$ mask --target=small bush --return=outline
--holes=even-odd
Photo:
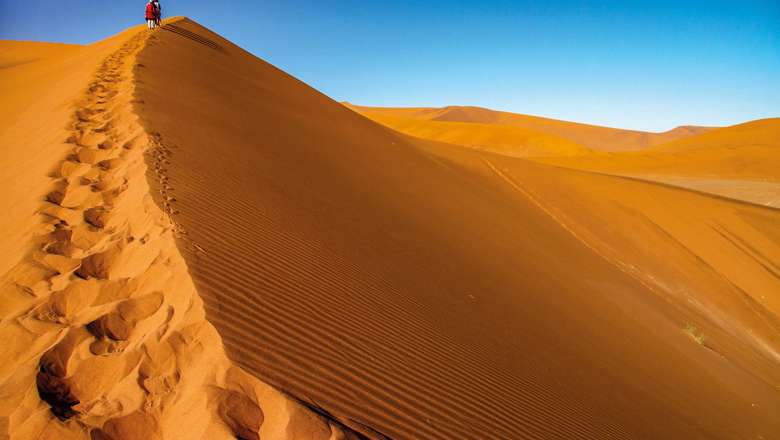
[[[687,333],[698,343],[701,345],[703,345],[706,339],[703,333],[699,331],[697,327],[690,323],[686,323],[684,330]]]

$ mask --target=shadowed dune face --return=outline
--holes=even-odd
[[[455,106],[440,108],[391,108],[359,106],[348,104],[350,108],[376,121],[408,134],[434,140],[445,140],[443,132],[451,130],[447,125],[437,124],[442,122],[474,124],[473,131],[484,131],[486,127],[480,127],[479,124],[487,124],[497,130],[503,125],[547,135],[554,139],[564,140],[581,146],[585,151],[590,150],[601,152],[636,151],[709,131],[709,127],[683,126],[661,133],[653,133],[604,127],[545,118],[497,111],[476,107],[467,107]],[[490,146],[490,143],[481,144],[474,141],[474,134],[452,143]],[[417,126],[425,126],[426,130],[410,130],[403,122],[409,120],[417,121]],[[511,143],[520,147],[525,144],[509,137],[498,135],[504,143]],[[555,149],[551,149],[548,155],[554,156],[570,154],[559,154]]]
[[[140,54],[137,93],[142,121],[168,151],[156,166],[156,200],[177,222],[184,238],[178,241],[212,323],[216,326],[232,359],[248,371],[372,437],[413,438],[767,438],[780,430],[780,400],[770,367],[778,364],[757,352],[760,341],[772,348],[778,334],[764,329],[756,345],[740,344],[745,330],[712,330],[716,343],[709,348],[684,329],[688,319],[708,330],[715,318],[677,303],[705,294],[708,286],[727,293],[728,279],[694,273],[696,291],[682,298],[671,295],[662,282],[687,275],[663,270],[667,251],[696,271],[697,252],[677,247],[667,231],[690,232],[670,223],[638,243],[624,238],[603,241],[613,227],[621,238],[648,225],[622,213],[619,223],[608,223],[613,211],[589,203],[621,181],[578,182],[593,191],[552,193],[553,207],[531,195],[542,190],[549,174],[562,184],[577,180],[550,167],[505,162],[486,153],[462,152],[454,147],[412,139],[369,121],[190,21],[176,22],[177,29],[158,31]],[[651,190],[646,200],[658,210],[684,212],[686,202],[670,189]],[[659,277],[657,286],[617,263],[606,250],[630,251],[626,262]],[[754,232],[771,263],[778,235],[774,232]],[[628,189],[615,195],[616,203],[632,195]],[[747,311],[743,321],[727,321],[755,323]]]

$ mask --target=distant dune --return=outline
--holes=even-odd
[[[137,27],[95,45],[46,49],[26,64],[0,50],[0,89],[11,96],[1,104],[0,136],[6,173],[1,175],[0,310],[0,438],[127,439],[551,439],[770,439],[780,431],[780,210],[581,167],[579,160],[640,155],[604,152],[643,149],[663,156],[671,141],[691,140],[674,151],[695,152],[699,128],[654,135],[470,108],[382,110],[367,115],[415,135],[401,133],[354,112],[188,19],[176,18],[154,33]],[[743,135],[729,131],[724,137],[739,142]]]
[[[769,118],[717,129],[697,135],[663,143],[654,147],[652,151],[676,152],[707,149],[711,150],[723,148],[740,149],[760,147],[767,147],[780,149],[780,118]]]
[[[539,158],[539,161],[566,167],[634,177],[668,184],[771,207],[780,208],[780,128],[780,118],[772,118],[726,127],[656,146],[640,152],[630,152],[600,156],[578,157],[575,161],[562,156]]]
[[[406,134],[420,138],[456,144],[516,157],[563,157],[585,155],[594,153],[593,151],[566,139],[541,132],[515,126],[486,123],[440,121],[387,115],[382,113],[372,114],[366,113],[372,120]]]
[[[58,43],[30,42],[26,41],[0,41],[0,68],[5,68],[14,67],[33,62],[40,59],[61,56],[68,53],[73,53],[78,50],[81,46]],[[10,80],[14,76],[18,78],[18,76],[13,74],[6,79]],[[6,106],[5,111],[11,107]],[[7,93],[11,90],[5,90]]]
[[[780,181],[780,118],[773,118],[754,121],[717,129],[704,133],[655,146],[643,151],[610,155],[609,157],[596,157],[584,158],[580,165],[584,167],[597,167],[601,169],[647,171],[662,172],[666,174],[685,174],[695,176],[724,177]]]
[[[350,108],[383,125],[415,137],[444,142],[565,167],[639,178],[758,204],[780,208],[780,127],[780,118],[765,119],[723,128],[681,126],[664,133],[648,133],[599,127],[489,110],[475,107],[415,108],[388,108],[364,107],[345,104]]]
[[[661,133],[653,133],[604,127],[539,117],[491,110],[478,107],[453,106],[441,108],[396,108],[368,107],[348,104],[353,109],[371,118],[411,135],[419,136],[419,132],[405,130],[387,118],[399,118],[407,120],[485,124],[496,126],[507,126],[544,134],[560,139],[564,139],[591,150],[603,152],[636,151],[708,131],[710,127],[683,126]],[[420,136],[439,140],[438,136]],[[436,130],[434,125],[426,131],[429,132]]]

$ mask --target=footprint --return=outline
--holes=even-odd
[[[108,420],[101,429],[93,429],[90,434],[92,440],[116,440],[133,439],[162,440],[161,431],[158,421],[152,416],[143,412],[137,411],[126,416]]]
[[[229,391],[222,401],[219,407],[219,413],[222,419],[231,429],[237,438],[248,440],[260,440],[259,433],[260,428],[264,420],[264,415],[259,406],[245,395],[234,391]]]
[[[74,179],[83,175],[90,169],[90,165],[83,163],[69,160],[65,160],[60,167],[60,176],[68,180]]]
[[[97,228],[103,229],[108,223],[109,217],[109,212],[104,206],[98,206],[85,210],[83,215],[85,222]]]
[[[159,310],[163,303],[163,296],[161,292],[157,292],[138,298],[129,299],[120,303],[116,310],[106,314],[88,324],[87,328],[93,335],[99,339],[107,339],[120,342],[129,340],[133,330],[138,323],[152,316]],[[110,346],[98,345],[94,347],[97,351],[106,348],[110,348]]]
[[[80,146],[87,147],[95,147],[109,140],[104,132],[95,132],[95,130],[90,130],[90,132],[84,134],[77,139],[76,144]]]
[[[59,188],[51,192],[46,196],[46,200],[56,205],[66,208],[76,208],[81,206],[93,195],[89,187],[81,185],[80,182],[70,182],[66,180],[63,180],[58,183]]]
[[[115,150],[87,147],[81,147],[78,152],[77,155],[79,162],[94,165],[106,160],[115,158],[119,153]]]
[[[39,362],[40,368],[36,378],[36,383],[40,398],[49,404],[53,413],[63,421],[79,414],[73,407],[79,404],[80,400],[74,393],[73,386],[67,378],[69,374],[69,362],[79,344],[90,337],[84,328],[72,328],[60,342],[42,356]]]
[[[87,328],[96,338],[108,338],[117,341],[125,341],[129,339],[132,329],[131,324],[124,320],[118,312],[111,312],[88,324]]]

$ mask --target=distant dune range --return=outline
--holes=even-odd
[[[472,107],[420,108],[394,108],[366,107],[346,104],[351,108],[377,122],[415,137],[445,142],[560,166],[648,180],[772,207],[780,208],[780,133],[780,118],[764,119],[722,128],[684,126],[662,133],[649,133],[592,126]]]
[[[709,127],[685,126],[678,127],[666,132],[654,133],[605,127],[492,110],[476,107],[453,106],[441,108],[405,108],[367,107],[345,103],[351,108],[377,121],[410,135],[444,141],[461,140],[453,143],[468,144],[474,138],[478,139],[480,135],[463,129],[459,137],[439,138],[422,135],[422,126],[409,125],[410,120],[427,121],[435,126],[439,123],[459,123],[480,124],[478,132],[482,132],[484,137],[493,130],[506,130],[510,127],[548,136],[552,139],[574,143],[591,150],[601,152],[637,151],[709,131]],[[534,138],[530,136],[527,145],[533,145]],[[500,131],[493,136],[500,138]],[[504,145],[512,142],[504,139]],[[563,153],[569,153],[570,149],[564,149]],[[435,130],[428,129],[428,133]]]
[[[771,439],[780,431],[780,210],[623,176],[597,167],[609,157],[645,154],[722,130],[684,129],[657,135],[471,109],[417,110],[425,115],[367,115],[415,132],[403,134],[357,114],[188,19],[174,19],[150,36],[136,28],[97,45],[46,54],[33,70],[0,70],[0,90],[24,90],[0,106],[1,112],[20,116],[1,125],[0,142],[11,147],[2,184],[7,239],[2,242],[0,341],[17,341],[0,349],[0,430],[14,438],[182,438],[251,438],[624,439]],[[17,88],[32,71],[50,79],[71,67],[73,90],[43,80],[35,87]],[[42,108],[52,113],[47,131],[34,131]],[[590,170],[576,160],[598,156]],[[89,375],[103,378],[87,388]],[[690,169],[701,166],[692,155]]]
[[[780,122],[780,118],[770,118],[717,129],[705,133],[656,146],[639,152],[613,154],[601,157],[593,155],[589,157],[582,156],[572,160],[561,156],[544,158],[539,160],[561,166],[635,177],[683,187],[780,209]]]
[[[165,32],[139,56],[147,68],[139,72],[140,111],[145,123],[172,151],[167,173],[176,198],[177,219],[191,241],[184,253],[211,320],[221,332],[230,356],[249,371],[348,422],[394,438],[539,438],[551,437],[620,438],[740,437],[778,431],[777,361],[778,241],[777,213],[638,182],[621,191],[624,180],[567,173],[513,159],[414,140],[374,124],[193,23],[179,25],[214,44],[208,45]],[[552,179],[563,182],[583,178],[582,197],[559,189],[553,203],[538,195]],[[686,329],[688,323],[706,334],[706,345],[698,344]],[[698,222],[722,227],[696,239]],[[538,170],[539,177],[511,183],[524,170]],[[613,192],[612,201],[596,203],[604,192]],[[734,270],[727,261],[732,258],[748,273]],[[742,241],[751,244],[753,255],[740,248]]]

